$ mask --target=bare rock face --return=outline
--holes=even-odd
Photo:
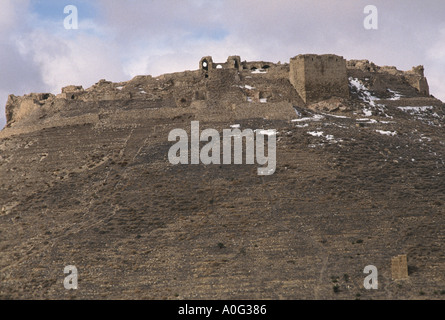
[[[54,98],[54,95],[47,93],[40,93],[38,94],[34,93],[21,97],[17,97],[13,95],[9,95],[5,110],[6,114],[7,126],[9,126],[13,123],[21,120],[31,115],[37,111],[40,107],[46,103],[48,99]]]
[[[68,85],[56,96],[48,93],[9,97],[6,108],[8,125],[0,133],[0,299],[356,299],[442,299],[440,292],[445,289],[445,274],[443,233],[445,221],[445,110],[443,102],[428,95],[427,81],[421,66],[405,71],[363,60],[346,61],[337,55],[303,55],[284,64],[262,61],[242,61],[238,55],[219,63],[208,56],[200,60],[198,69],[153,77],[145,74],[119,83],[101,80],[89,88]],[[200,130],[213,129],[221,133],[225,129],[276,130],[276,170],[272,176],[257,176],[258,165],[172,165],[167,158],[173,143],[167,139],[173,129],[183,129],[190,137],[192,121],[199,121]],[[64,266],[75,265],[79,272],[79,290],[66,290],[63,285]],[[379,276],[379,290],[367,290],[363,287],[365,266],[376,266]]]

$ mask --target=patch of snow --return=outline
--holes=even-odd
[[[318,143],[320,144],[311,144],[307,146],[310,148],[316,148],[318,146],[324,146],[324,144],[322,143]]]
[[[437,126],[441,127],[443,125],[439,124],[437,124],[430,118],[434,118],[438,119],[442,118],[435,112],[433,113],[434,106],[407,106],[403,107],[398,107],[398,109],[409,114],[413,116],[418,120],[422,121],[432,126]]]
[[[278,134],[277,133],[276,129],[270,129],[268,130],[255,130],[255,132],[257,132],[261,135],[273,136]]]
[[[321,137],[323,136],[323,132],[317,132],[313,131],[315,132],[306,132],[309,134],[316,137]]]
[[[364,108],[366,109],[363,109],[363,114],[368,117],[372,116],[372,111],[368,109]]]
[[[374,119],[364,118],[360,118],[362,119],[356,119],[356,121],[361,122],[365,122],[367,124],[373,124],[378,123],[378,121]]]
[[[267,71],[263,69],[257,69],[253,71],[250,72],[253,74],[262,74],[267,73]]]
[[[350,117],[337,115],[323,113],[323,115],[332,117],[337,118],[346,119],[350,119]]]
[[[261,98],[260,101],[260,103],[267,103],[267,98]]]
[[[317,114],[312,117],[308,117],[297,119],[292,120],[292,122],[298,122],[315,121],[322,121],[320,120],[324,118],[324,116],[323,115],[319,115]]]
[[[115,88],[118,90],[122,90],[123,88],[123,86],[119,86]]]
[[[310,126],[308,125],[310,124],[305,124],[303,125],[296,125],[296,127],[303,128]]]
[[[380,133],[380,134],[389,136],[393,136],[397,135],[397,133],[395,130],[394,132],[390,131],[376,130],[376,132]]]
[[[380,123],[385,124],[393,124],[397,122],[393,121],[380,121]]]
[[[249,90],[251,90],[256,89],[254,87],[247,85],[244,86],[244,87]]]
[[[388,100],[394,100],[392,101],[399,100],[400,100],[402,96],[399,92],[394,91],[390,89],[387,89],[387,91],[393,94],[393,97]]]
[[[368,88],[364,85],[356,78],[354,78],[350,77],[349,79],[350,87],[354,89],[357,93],[360,99],[374,107],[376,106],[375,100],[376,101],[380,100],[379,99],[371,94]]]
[[[333,135],[324,135],[322,131],[309,131],[311,132],[306,132],[310,135],[316,137],[321,137],[325,139],[331,143],[336,143],[341,142],[344,140],[339,140],[337,141]]]
[[[422,139],[420,140],[427,140],[429,142],[433,141],[432,140],[432,138],[428,137],[427,137],[422,134],[420,138]]]
[[[248,102],[252,102],[253,101],[251,97],[247,97],[247,100]]]
[[[415,107],[411,106],[407,106],[403,107],[399,107],[397,108],[405,112],[411,113],[415,113],[426,112],[424,111],[430,110],[434,108],[433,106],[417,106]]]
[[[240,124],[235,124],[233,125],[229,126],[232,128],[240,128]]]
[[[389,117],[385,112],[385,105],[375,102],[381,100],[377,97],[372,95],[368,88],[362,83],[359,79],[350,77],[349,80],[349,87],[356,92],[359,98],[360,99],[372,108],[363,108],[363,114],[368,117],[372,116],[372,109],[376,109],[385,116]]]

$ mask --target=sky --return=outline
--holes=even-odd
[[[4,107],[9,94],[22,95],[33,92],[60,93],[62,87],[73,84],[87,88],[102,79],[118,82],[129,80],[137,75],[159,75],[165,73],[197,69],[201,57],[211,55],[214,61],[225,62],[228,56],[240,55],[242,60],[253,61],[288,62],[291,57],[304,53],[337,54],[349,59],[367,59],[379,65],[390,65],[402,70],[410,70],[413,66],[424,65],[432,94],[445,102],[445,1],[433,0],[273,0],[89,0],[0,0],[0,129],[5,125]],[[367,5],[374,5],[378,11],[378,28],[369,30],[364,27],[364,20],[370,14],[363,11]],[[78,13],[78,29],[66,29],[64,21],[71,13],[64,13],[64,7],[74,4]]]

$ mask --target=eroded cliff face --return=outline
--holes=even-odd
[[[244,62],[233,56],[221,65],[206,58],[207,68],[197,70],[163,75],[159,77],[139,76],[129,81],[118,83],[101,80],[90,88],[71,86],[63,88],[60,94],[32,94],[22,97],[10,96],[7,108],[8,126],[0,132],[0,298],[51,299],[355,299],[359,294],[362,299],[440,299],[445,285],[444,240],[443,236],[445,196],[445,116],[443,103],[415,87],[416,80],[423,81],[421,67],[405,73],[391,67],[379,67],[367,61],[346,61],[348,98],[320,94],[323,100],[305,103],[290,80],[290,65],[260,61]],[[257,176],[257,165],[172,165],[168,159],[170,131],[179,128],[190,134],[191,121],[199,121],[201,130],[214,129],[220,132],[229,128],[277,130],[277,167],[273,176]],[[405,253],[408,259],[409,281],[392,281],[391,259]],[[64,266],[75,265],[79,271],[79,290],[69,291],[63,287]],[[379,272],[379,290],[363,289],[364,267],[375,264]]]

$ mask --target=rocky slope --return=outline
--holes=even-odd
[[[113,83],[102,80],[89,89],[73,86],[64,88],[60,95],[38,94],[9,98],[7,108],[8,125],[0,134],[0,299],[7,299],[334,299],[443,299],[445,295],[444,213],[445,207],[445,111],[443,102],[419,92],[406,74],[394,68],[376,66],[366,61],[348,62],[350,99],[334,98],[305,106],[288,79],[289,64],[244,63],[242,70],[217,69],[206,75],[200,70],[164,75],[160,77],[140,76],[127,82]],[[277,170],[272,176],[257,176],[257,165],[172,165],[168,160],[169,132],[178,127],[190,132],[190,122],[200,121],[201,130],[213,128],[220,132],[236,124],[242,129],[277,129]],[[409,280],[391,280],[391,257],[408,254]],[[79,272],[79,289],[74,291],[63,288],[64,266],[75,265]],[[379,290],[363,289],[364,267],[375,264],[379,272]]]

